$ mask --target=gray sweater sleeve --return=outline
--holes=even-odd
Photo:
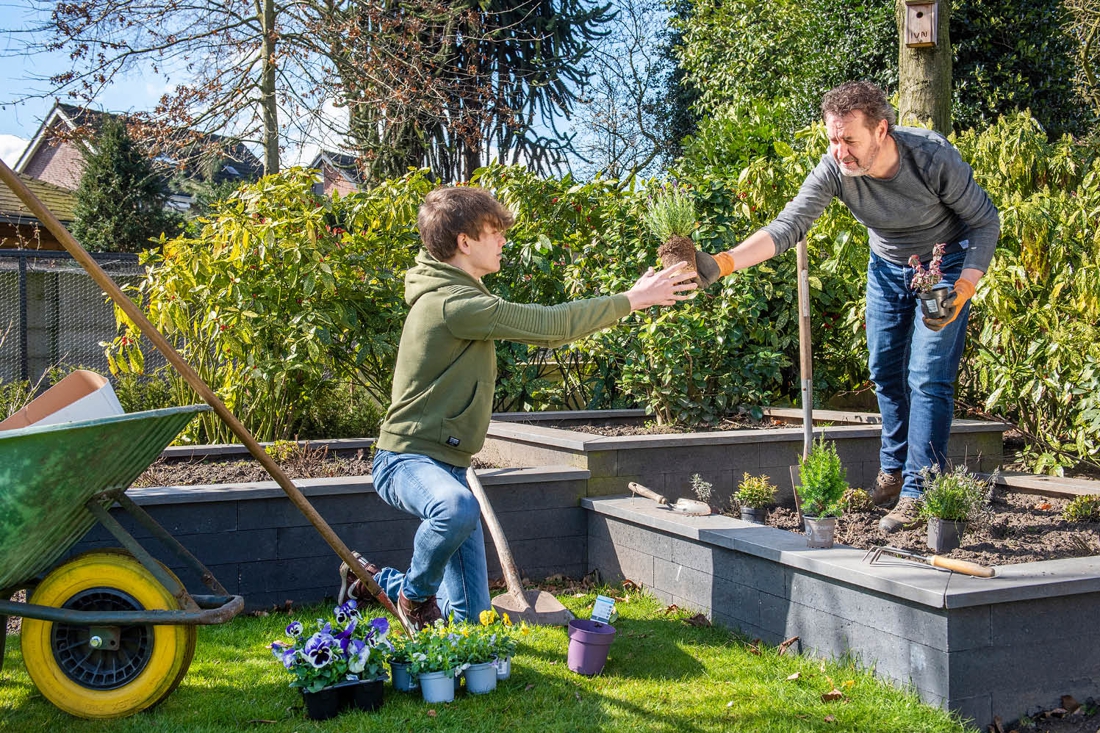
[[[1000,221],[998,211],[986,193],[974,180],[973,171],[953,146],[945,144],[932,158],[927,179],[945,206],[951,209],[967,226],[969,230],[967,235],[970,243],[964,263],[964,268],[972,268],[985,272],[993,258],[1000,231]]]
[[[835,166],[830,169],[828,155],[824,157],[804,181],[796,197],[789,202],[775,219],[763,229],[770,234],[775,245],[775,255],[781,254],[791,248],[804,237],[832,200],[840,194],[837,177],[839,173]]]

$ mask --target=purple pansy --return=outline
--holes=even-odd
[[[288,636],[297,637],[301,635],[303,631],[303,625],[298,621],[294,621],[287,625],[285,631]]]
[[[322,668],[333,662],[336,657],[336,650],[338,646],[337,640],[328,633],[318,632],[308,640],[303,651],[305,657],[314,668]]]

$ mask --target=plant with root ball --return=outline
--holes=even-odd
[[[662,243],[657,252],[664,267],[668,268],[680,262],[686,262],[690,271],[696,270],[695,255],[695,243],[689,238],[696,227],[696,214],[694,200],[686,188],[676,185],[669,185],[651,194],[649,204],[643,216],[643,220],[653,235]]]

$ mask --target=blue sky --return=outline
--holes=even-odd
[[[18,56],[19,40],[0,31],[0,159],[13,166],[26,144],[33,136],[53,105],[54,99],[48,77],[68,69],[68,55],[62,52],[36,55],[30,58]],[[140,76],[131,76],[106,91],[100,101],[100,106],[110,111],[133,111],[150,109],[167,88],[166,82],[160,78],[146,79]],[[28,28],[34,22],[31,10],[25,0],[0,0],[0,29]],[[44,94],[45,98],[31,99],[18,103],[11,101],[32,94]]]

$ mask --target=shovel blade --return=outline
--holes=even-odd
[[[565,626],[576,617],[551,594],[545,591],[527,590],[521,598],[512,593],[503,593],[493,598],[491,606],[500,614],[507,613],[514,623],[524,622],[534,625]]]

